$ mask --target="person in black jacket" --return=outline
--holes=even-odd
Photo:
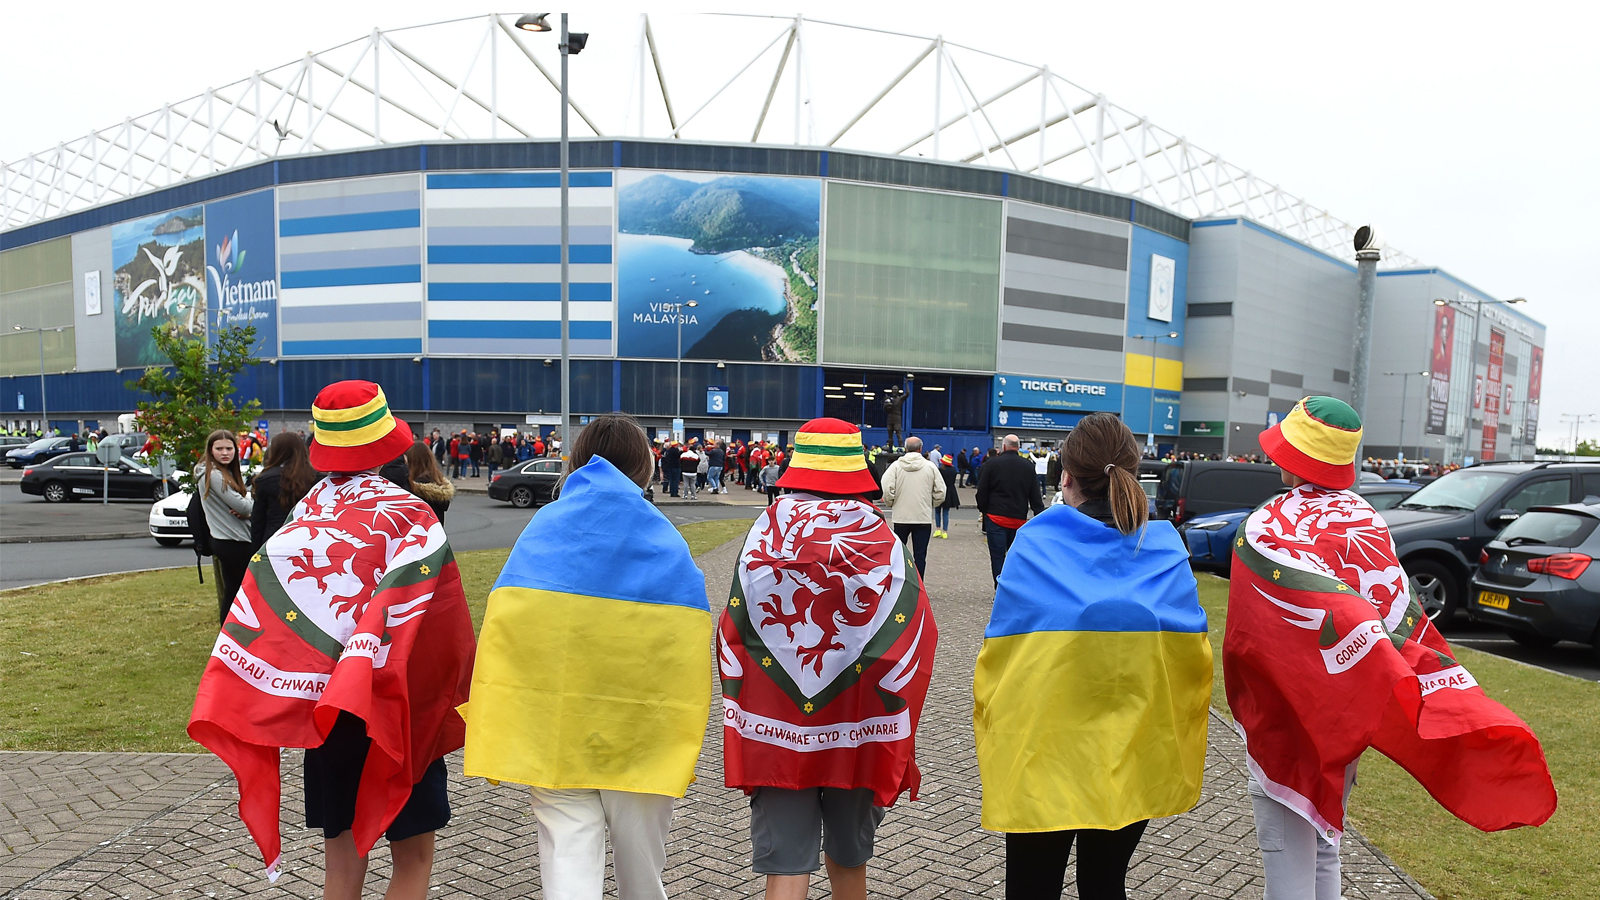
[[[1000,452],[993,454],[981,467],[978,480],[976,501],[990,554],[992,575],[997,583],[1007,555],[1017,531],[1026,521],[1030,511],[1035,514],[1042,512],[1045,505],[1033,462],[1018,455],[1020,439],[1012,433],[1002,439]]]
[[[295,432],[284,431],[273,437],[268,446],[262,470],[253,481],[252,488],[254,503],[250,519],[251,544],[252,552],[259,549],[284,524],[294,507],[318,479],[318,473],[311,467],[305,441]]]
[[[671,497],[679,497],[679,485],[681,470],[682,446],[675,440],[667,445],[662,454],[661,461],[664,481]]]

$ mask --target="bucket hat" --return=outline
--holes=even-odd
[[[817,418],[806,423],[796,435],[788,467],[777,483],[778,487],[838,494],[863,494],[877,491],[878,487],[867,468],[860,430],[856,426],[835,418]]]
[[[1363,432],[1359,417],[1347,403],[1332,397],[1312,396],[1298,401],[1284,419],[1260,434],[1260,446],[1271,460],[1285,470],[1319,486],[1341,490],[1349,488],[1356,480],[1356,458]]]
[[[312,407],[313,437],[309,448],[310,464],[321,472],[358,472],[382,466],[400,456],[414,442],[409,426],[392,414],[380,385],[368,381],[348,380],[325,386],[315,399]]]

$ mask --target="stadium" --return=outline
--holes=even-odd
[[[806,419],[826,414],[862,424],[871,443],[886,439],[885,399],[905,390],[904,427],[944,447],[988,445],[996,433],[1056,441],[1087,412],[1112,411],[1165,449],[1258,454],[1257,434],[1306,393],[1351,398],[1358,288],[1351,224],[1040,65],[948,41],[798,18],[642,16],[571,59],[568,323],[574,420],[620,408],[663,431],[680,417],[689,435],[786,437]],[[483,16],[371,34],[5,164],[0,177],[0,424],[73,430],[112,423],[139,399],[125,384],[159,359],[149,330],[163,325],[198,337],[235,324],[255,326],[259,360],[237,387],[261,402],[271,429],[306,427],[314,394],[344,377],[375,380],[414,429],[553,429],[561,409],[560,60],[553,37],[519,30],[514,16]],[[1368,455],[1456,462],[1534,455],[1545,327],[1457,276],[1386,246],[1378,274],[1367,408]],[[674,80],[711,26],[725,31],[726,58]],[[851,80],[818,76],[828,59],[870,59]]]

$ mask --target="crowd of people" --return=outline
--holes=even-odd
[[[1079,898],[1125,898],[1127,870],[1150,820],[1187,812],[1201,797],[1212,684],[1212,648],[1185,546],[1169,523],[1148,520],[1137,440],[1116,416],[1088,415],[1057,449],[1024,453],[1014,434],[961,470],[956,456],[911,437],[901,450],[865,448],[855,425],[827,417],[806,423],[792,444],[652,441],[629,415],[596,416],[573,441],[558,497],[536,514],[508,555],[475,640],[460,575],[428,485],[448,484],[431,439],[417,442],[371,382],[338,382],[318,395],[311,441],[279,433],[248,495],[237,471],[237,437],[213,433],[197,475],[208,515],[234,519],[220,539],[244,566],[222,602],[222,627],[199,687],[188,733],[225,760],[238,777],[241,815],[274,879],[279,867],[279,747],[303,747],[305,826],[323,830],[327,898],[359,898],[372,846],[386,836],[394,862],[388,897],[426,897],[438,831],[452,820],[447,755],[465,748],[461,775],[524,786],[535,822],[544,895],[563,900],[599,900],[609,844],[619,898],[663,900],[672,811],[694,778],[714,694],[708,670],[720,678],[724,785],[749,797],[750,866],[771,900],[799,900],[824,866],[833,897],[864,900],[879,827],[901,801],[919,798],[916,738],[939,635],[924,573],[928,542],[964,473],[976,486],[997,589],[972,678],[982,826],[1005,835],[1007,898],[1059,900],[1074,844]],[[1288,486],[1241,527],[1223,658],[1230,706],[1247,739],[1249,782],[1269,900],[1338,898],[1338,844],[1356,759],[1370,745],[1397,759],[1454,815],[1485,831],[1541,823],[1553,813],[1556,795],[1532,730],[1478,689],[1407,593],[1381,520],[1350,488],[1361,428],[1346,404],[1310,397],[1263,441]],[[746,538],[719,612],[683,537],[642,493],[655,480],[691,495],[754,483],[773,490]],[[471,440],[446,439],[447,458]],[[1352,553],[1351,529],[1369,537]]]

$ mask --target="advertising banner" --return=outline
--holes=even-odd
[[[1530,363],[1524,419],[1523,444],[1528,447],[1537,447],[1536,440],[1539,414],[1542,374],[1543,347],[1533,346],[1530,351]]]
[[[207,321],[203,207],[198,205],[112,226],[112,255],[114,291],[116,367],[138,367],[170,363],[158,349],[151,331],[156,327],[175,328],[186,337],[205,337]]]
[[[1149,319],[1170,323],[1173,319],[1174,291],[1176,267],[1176,260],[1152,253],[1147,315]]]
[[[1455,324],[1454,310],[1446,306],[1438,306],[1436,310],[1431,358],[1426,433],[1440,435],[1446,434],[1452,361],[1453,335]]]
[[[1225,429],[1225,423],[1221,421],[1203,421],[1189,420],[1180,422],[1180,434],[1184,436],[1201,437],[1220,437],[1224,435]]]
[[[1067,413],[1031,410],[1008,410],[1002,409],[996,413],[996,423],[998,427],[1016,429],[1035,429],[1068,430],[1074,427],[1087,413]]]
[[[1504,354],[1505,333],[1497,329],[1490,329],[1489,354],[1483,403],[1481,460],[1486,461],[1495,459],[1502,394],[1502,374]]]
[[[1019,408],[1086,412],[1099,411],[1116,411],[1121,408],[1123,389],[1121,384],[1010,374],[999,374],[994,379],[995,398],[994,408]]]
[[[278,357],[277,314],[278,286],[274,197],[271,189],[206,204],[204,218],[206,258],[210,304],[210,341],[215,344],[217,332],[227,328],[255,326],[257,338],[251,353],[259,357]]]
[[[682,358],[813,363],[817,361],[817,294],[821,193],[821,180],[772,176],[727,176],[681,172],[624,171],[618,177],[617,298],[619,356],[676,359],[681,325]]]

